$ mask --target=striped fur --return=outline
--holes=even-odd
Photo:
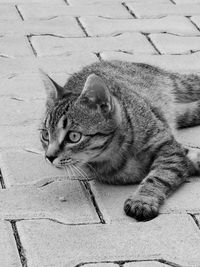
[[[136,193],[126,200],[124,207],[126,214],[140,220],[147,220],[157,216],[160,206],[168,195],[176,189],[190,175],[198,171],[200,167],[200,157],[198,152],[191,152],[176,141],[174,134],[176,128],[187,127],[200,124],[200,77],[193,75],[182,75],[169,73],[158,68],[144,64],[113,61],[107,61],[87,66],[80,71],[72,75],[62,89],[43,72],[43,78],[47,93],[47,110],[42,127],[41,140],[47,156],[53,164],[59,167],[70,165],[90,166],[88,171],[94,170],[97,177],[101,182],[116,184],[129,184],[141,182]],[[81,135],[80,141],[71,143],[70,132],[76,137]]]

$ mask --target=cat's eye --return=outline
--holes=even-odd
[[[41,132],[41,136],[44,141],[48,142],[49,140],[49,135],[48,130],[44,129],[42,129]]]
[[[75,143],[79,142],[82,136],[83,135],[79,132],[72,131],[68,133],[68,138],[70,142]]]

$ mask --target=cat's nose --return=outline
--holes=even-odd
[[[50,156],[46,155],[46,159],[48,159],[52,164],[53,162],[56,158],[56,156]]]

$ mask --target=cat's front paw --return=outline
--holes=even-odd
[[[136,219],[137,220],[141,221],[145,221],[150,220],[154,218],[158,215],[159,209],[159,204],[156,198],[150,196],[136,195],[127,199],[124,204],[124,210],[127,215]]]

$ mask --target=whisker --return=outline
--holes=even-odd
[[[73,170],[74,177],[76,177],[78,175],[79,176],[80,175],[77,171],[74,165],[72,166],[71,166]]]
[[[77,167],[84,175],[85,176],[87,177],[87,181],[89,177],[88,176],[88,175],[81,167],[77,166]]]
[[[77,167],[79,166],[74,166],[74,167],[80,175],[84,180],[88,180],[88,177],[86,176],[85,175],[80,168]]]
[[[86,163],[94,174],[98,179],[100,177],[96,170],[88,163]]]
[[[67,178],[69,179],[70,177],[68,168],[65,166],[64,167],[65,173]]]
[[[73,181],[75,178],[75,172],[73,168],[73,165],[69,165],[69,168],[71,173],[70,174],[72,178]]]

